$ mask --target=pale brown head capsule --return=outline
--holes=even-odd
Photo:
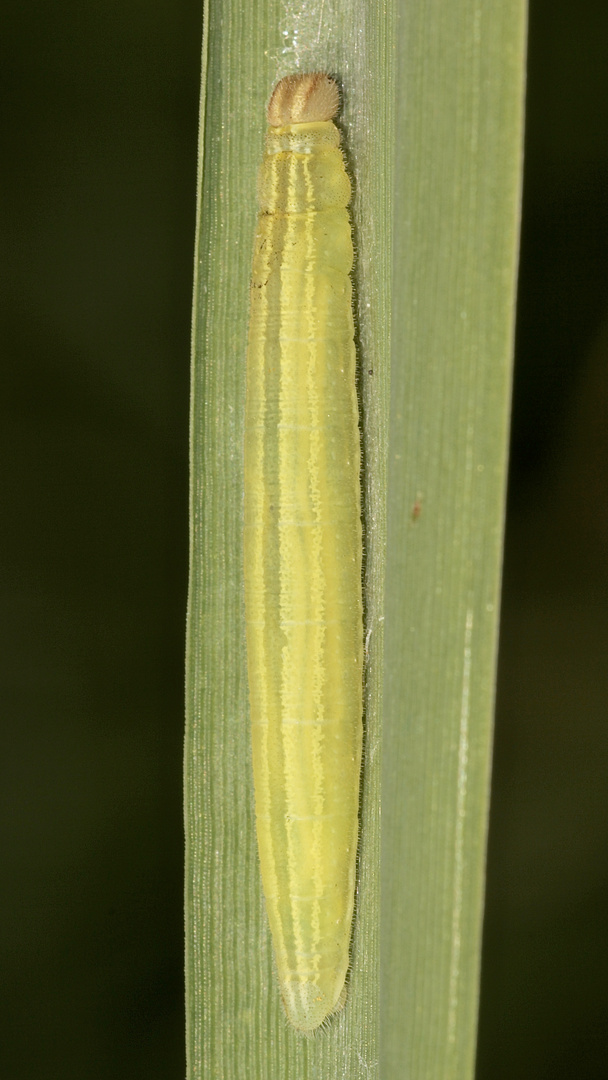
[[[286,76],[274,87],[268,106],[267,113],[269,125],[278,127],[290,124],[322,122],[330,120],[337,113],[339,106],[339,93],[337,85],[334,80],[324,73],[311,73]]]

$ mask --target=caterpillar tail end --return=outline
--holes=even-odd
[[[312,1035],[320,1028],[324,1028],[330,1017],[344,1008],[347,997],[347,987],[344,981],[337,997],[333,986],[333,993],[326,992],[318,984],[311,982],[300,982],[287,986],[283,984],[281,988],[281,996],[283,1005],[288,1021],[293,1028],[305,1035]]]

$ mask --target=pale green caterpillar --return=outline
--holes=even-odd
[[[362,539],[360,497],[360,457],[351,279],[353,250],[348,210],[350,184],[345,170],[338,131],[332,121],[339,105],[337,84],[325,74],[288,76],[276,85],[268,107],[269,126],[258,185],[259,213],[252,270],[245,427],[245,509],[244,558],[248,661],[257,829],[262,879],[282,996],[289,1021],[300,1031],[311,1032],[345,1003],[355,884],[362,735]]]

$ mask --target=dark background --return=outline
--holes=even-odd
[[[531,0],[522,236],[518,298],[513,415],[504,574],[477,1080],[599,1080],[608,1076],[608,3],[598,0]]]
[[[1,1080],[167,1079],[183,1075],[181,781],[184,617],[186,601],[188,364],[201,22],[199,0],[63,3],[22,3],[3,13],[4,304],[0,418],[2,669],[2,922],[0,1068]],[[608,6],[604,0],[532,0],[526,161],[513,427],[482,993],[478,1080],[595,1080],[608,1074],[608,544]]]

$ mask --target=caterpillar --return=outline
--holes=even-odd
[[[363,647],[360,454],[351,278],[353,247],[348,208],[351,192],[334,118],[339,104],[338,86],[328,75],[317,73],[287,76],[276,85],[269,102],[265,152],[258,179],[259,210],[252,268],[246,380],[244,483],[244,569],[247,655],[257,833],[262,882],[282,998],[289,1023],[301,1032],[311,1032],[344,1005],[354,904],[362,737],[362,681]]]

